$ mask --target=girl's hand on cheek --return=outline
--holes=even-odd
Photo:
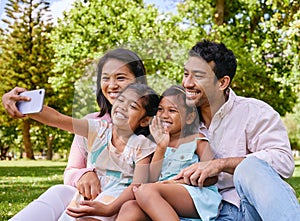
[[[153,117],[155,118],[153,118],[150,126],[150,130],[151,134],[153,137],[158,146],[161,147],[166,148],[168,145],[170,140],[170,136],[167,128],[163,126],[162,122],[160,118],[156,116]]]

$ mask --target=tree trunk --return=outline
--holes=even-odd
[[[7,153],[9,149],[9,146],[7,145],[2,144],[1,140],[0,143],[0,147],[1,153],[0,158],[1,160],[5,160],[7,156]]]
[[[23,140],[26,156],[27,159],[35,159],[34,156],[34,155],[30,138],[30,121],[29,119],[25,119],[23,122],[23,127],[22,131],[23,135]]]
[[[19,158],[22,159],[23,159],[23,147],[20,147],[20,154]]]
[[[47,154],[46,159],[48,160],[52,160],[53,154],[53,150],[52,146],[55,136],[56,135],[49,135],[51,136],[46,136],[47,144]]]
[[[216,11],[215,16],[216,24],[219,26],[223,24],[224,22],[224,18],[225,4],[225,0],[216,0]]]

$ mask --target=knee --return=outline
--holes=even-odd
[[[62,184],[57,184],[59,185],[55,185],[48,188],[41,196],[42,198],[45,194],[54,196],[59,195],[64,195],[60,192],[63,192],[64,185]]]
[[[50,201],[48,200],[56,201],[57,203],[61,202],[64,206],[67,206],[69,202],[70,202],[77,190],[76,188],[71,186],[60,184],[58,185],[56,185],[52,186],[43,193],[39,198],[39,200],[43,200]]]
[[[257,158],[255,157],[247,157],[239,163],[234,172],[233,178],[234,182],[235,183],[246,182],[247,180],[251,180],[256,177],[253,177],[255,173],[255,167],[252,166],[256,163]]]
[[[136,201],[134,200],[130,200],[128,201],[127,201],[121,206],[119,214],[120,213],[121,213],[125,211],[126,211],[127,214],[129,212],[130,214],[130,211],[134,211],[137,206],[138,208],[138,205]]]
[[[265,161],[261,160],[256,157],[252,156],[253,157],[248,157],[243,160],[236,168],[234,172],[233,178],[234,184],[238,191],[240,185],[241,186],[246,187],[248,186],[253,188],[258,178],[262,178],[260,177],[263,176],[263,172],[268,165]]]
[[[115,220],[118,221],[120,220],[125,221],[130,221],[134,220],[134,214],[137,214],[137,210],[139,210],[139,207],[136,201],[135,200],[132,200],[125,202],[121,207]]]
[[[71,194],[72,195],[76,193],[77,189],[75,187],[67,185],[62,184],[58,184],[53,186],[52,186],[46,191],[49,192],[51,194],[60,196],[64,197],[63,196]]]
[[[141,206],[145,204],[152,198],[155,191],[155,185],[151,184],[153,183],[147,183],[149,184],[144,184],[139,187],[134,193],[136,199],[139,205]]]

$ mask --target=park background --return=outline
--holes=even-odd
[[[299,63],[300,51],[300,2],[296,0],[171,0],[167,1],[119,0],[104,1],[100,0],[49,1],[35,0],[6,0],[0,2],[2,18],[0,22],[0,96],[16,86],[24,87],[30,90],[41,88],[47,89],[44,103],[66,114],[79,117],[98,110],[95,98],[95,70],[97,61],[107,50],[123,46],[134,51],[145,61],[149,85],[159,92],[172,84],[180,84],[183,74],[183,63],[186,59],[188,50],[199,40],[206,39],[222,42],[235,53],[238,61],[238,71],[232,83],[232,87],[238,95],[258,98],[268,103],[281,115],[287,129],[297,164],[294,176],[289,181],[296,190],[299,200],[300,184],[299,163],[300,137],[300,67]],[[61,183],[63,171],[71,145],[73,135],[54,128],[42,125],[28,118],[15,120],[8,116],[1,105],[0,110],[0,144],[1,156],[0,169],[1,217],[10,217],[20,209],[54,183]],[[58,7],[67,2],[67,7]]]

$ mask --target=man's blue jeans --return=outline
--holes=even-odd
[[[300,220],[300,204],[291,188],[266,162],[255,157],[248,157],[241,162],[235,170],[234,177],[234,184],[241,199],[241,204],[240,208],[225,202],[223,205],[220,215],[217,220],[219,221],[232,220],[236,221],[240,220],[251,221],[258,221],[262,220],[267,221],[280,221],[278,220],[291,221]]]

